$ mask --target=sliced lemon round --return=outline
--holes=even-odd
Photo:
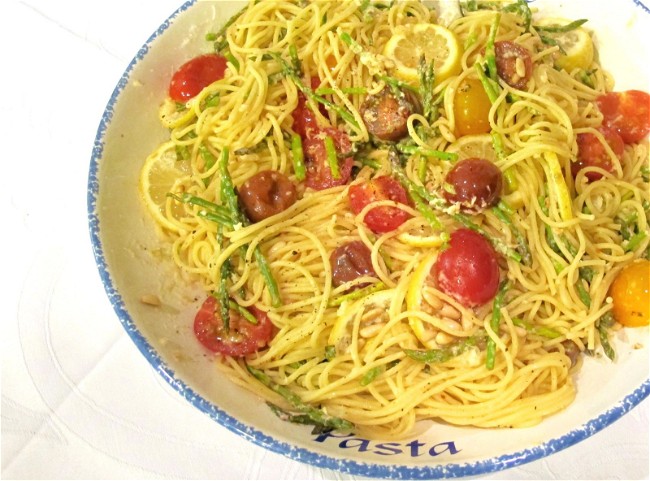
[[[594,58],[594,48],[592,38],[588,31],[581,27],[578,27],[567,32],[545,34],[552,38],[557,42],[561,49],[555,57],[555,65],[565,71],[570,72],[575,69],[580,69],[587,70],[591,65]],[[566,25],[571,21],[562,19],[543,19],[538,24],[544,26],[557,25]]]
[[[433,61],[436,85],[451,76],[459,74],[461,70],[462,47],[454,33],[442,26],[434,24],[410,24],[399,26],[384,47],[383,54],[395,63],[395,75],[408,82],[419,82],[418,65],[423,54],[428,65]]]
[[[468,158],[482,158],[493,162],[497,162],[497,156],[492,143],[492,138],[490,134],[479,134],[475,135],[469,135],[461,137],[449,146],[446,151],[458,154],[458,160],[462,160]]]
[[[406,295],[406,302],[408,311],[427,311],[425,296],[425,290],[430,288],[431,282],[431,272],[438,256],[438,250],[436,249],[429,252],[420,263],[411,276]],[[429,330],[420,316],[409,316],[409,324],[416,337],[428,348],[436,347],[431,344],[432,336],[430,328]]]
[[[180,179],[189,175],[190,171],[189,161],[178,161],[174,143],[170,141],[163,144],[147,158],[141,172],[139,182],[140,190],[147,208],[158,223],[167,228],[177,230],[177,226],[166,217],[167,194],[173,191],[175,185]],[[175,203],[172,207],[172,215],[178,219],[183,215],[184,210],[182,205]]]

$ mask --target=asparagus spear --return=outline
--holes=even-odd
[[[419,60],[418,71],[420,78],[419,93],[422,100],[423,112],[424,117],[432,124],[436,110],[434,105],[433,92],[435,80],[434,64],[431,61],[428,65],[423,54]]]
[[[424,148],[415,144],[407,143],[397,143],[396,146],[397,150],[403,153],[408,155],[419,154],[423,156],[430,157],[434,157],[443,160],[452,161],[456,161],[458,158],[458,154],[454,153],[439,151],[437,150]]]
[[[358,129],[360,126],[352,114],[343,108],[316,94],[311,88],[304,85],[299,75],[289,63],[276,53],[271,53],[272,57],[282,66],[282,74],[291,79],[297,87],[305,96],[311,100],[322,104],[334,111],[344,120],[354,127]]]
[[[506,206],[505,202],[501,201],[498,205],[493,207],[492,211],[502,222],[508,226],[513,233],[518,243],[518,248],[517,250],[521,257],[522,262],[526,265],[530,265],[532,261],[532,255],[529,247],[524,235],[514,224],[509,214],[509,207]]]
[[[606,356],[611,360],[615,360],[615,352],[609,341],[608,334],[608,330],[615,322],[612,314],[609,312],[600,317],[597,326],[597,328],[601,345]]]
[[[395,155],[391,155],[391,161],[393,174],[394,174],[410,196],[414,203],[416,208],[434,229],[442,229],[443,226],[433,211],[425,201],[423,194],[426,190],[421,186],[419,186],[410,180],[399,164],[399,158],[392,148],[391,151]]]
[[[498,292],[493,302],[493,309],[490,324],[493,331],[498,335],[501,318],[500,312],[504,302],[505,295],[510,285],[509,281],[502,282]],[[496,356],[496,343],[490,336],[487,341],[486,360],[486,365],[487,369],[493,369],[494,367]]]
[[[528,322],[520,318],[513,318],[512,321],[515,326],[523,328],[527,331],[537,335],[551,339],[561,336],[561,333],[551,328],[543,326],[535,326]]]
[[[386,285],[381,281],[365,287],[337,297],[331,299],[328,303],[328,307],[335,307],[341,305],[343,302],[356,300],[361,299],[369,295],[380,291],[385,289]]]
[[[226,259],[220,267],[218,288],[216,292],[216,296],[219,302],[220,312],[224,329],[226,333],[229,331],[230,323],[230,298],[227,284],[232,272],[232,266],[230,259]],[[223,249],[223,229],[221,225],[217,226],[217,242]]]
[[[484,337],[469,336],[471,337],[463,339],[443,348],[427,350],[417,350],[405,349],[404,352],[408,357],[416,361],[424,363],[443,363],[465,352],[471,347],[476,346],[479,341],[484,339]]]
[[[489,78],[495,82],[498,82],[498,78],[496,62],[495,43],[496,34],[497,34],[501,17],[501,13],[497,11],[491,25],[485,49],[485,59],[487,66]]]
[[[366,386],[370,384],[385,371],[385,366],[381,365],[370,369],[365,373],[360,382],[361,386]]]
[[[321,410],[304,403],[300,397],[285,386],[276,383],[265,373],[247,364],[246,368],[253,376],[268,388],[281,396],[295,409],[306,416],[312,422],[329,429],[343,431],[351,431],[354,427],[352,423],[344,419],[328,415]]]
[[[188,193],[184,193],[179,195],[168,192],[167,196],[172,198],[178,202],[199,206],[205,208],[197,212],[198,216],[222,225],[232,228],[234,224],[229,212],[224,207]]]
[[[219,160],[219,167],[221,178],[222,200],[227,206],[230,211],[231,216],[235,224],[239,223],[245,226],[249,225],[250,221],[240,209],[237,196],[228,169],[228,165],[229,151],[228,147],[224,147]],[[268,262],[258,244],[254,251],[254,256],[271,296],[272,304],[275,308],[282,304],[279,293],[279,289],[270,269]]]
[[[324,143],[326,154],[328,167],[329,167],[333,179],[340,179],[341,177],[338,162],[338,157],[335,144],[333,138],[329,136],[324,136]]]

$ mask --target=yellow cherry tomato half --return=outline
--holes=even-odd
[[[487,133],[491,131],[489,120],[489,112],[491,107],[491,103],[480,80],[476,79],[466,79],[458,87],[454,100],[454,112],[457,137],[458,136],[481,134]]]
[[[650,321],[650,261],[646,260],[638,260],[628,265],[621,270],[610,287],[609,293],[613,300],[613,308],[612,312],[616,321],[627,327],[632,327],[647,326]]]

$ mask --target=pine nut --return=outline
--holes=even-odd
[[[435,336],[435,341],[440,345],[446,345],[450,343],[456,339],[452,336],[444,332],[440,332]]]
[[[461,315],[459,311],[451,305],[446,303],[445,303],[440,310],[440,315],[448,319],[453,319],[455,320],[460,319]]]
[[[427,286],[422,289],[422,296],[425,301],[432,307],[435,312],[443,307],[443,301],[436,295],[434,290]]]
[[[375,323],[362,328],[359,332],[360,337],[365,338],[369,338],[375,336],[387,323]]]
[[[144,304],[150,305],[153,306],[160,306],[161,302],[159,298],[155,295],[151,294],[146,294],[142,296],[141,295],[140,301]]]

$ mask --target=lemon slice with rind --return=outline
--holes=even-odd
[[[588,31],[580,26],[567,32],[553,33],[542,32],[542,34],[551,38],[557,42],[561,49],[554,58],[555,65],[560,68],[568,72],[578,69],[587,70],[591,65],[594,58],[594,50],[593,41]],[[569,24],[570,20],[558,19],[544,19],[539,22],[539,26],[564,25]]]
[[[174,231],[179,229],[166,215],[168,198],[167,194],[174,191],[174,187],[179,180],[189,175],[190,171],[189,161],[178,161],[174,143],[170,141],[163,144],[147,158],[141,172],[139,186],[146,206],[150,213],[161,226]],[[179,218],[184,214],[183,206],[174,202],[171,206],[172,217]]]
[[[497,162],[497,155],[493,147],[492,138],[490,134],[479,134],[475,135],[469,135],[461,137],[447,147],[447,152],[458,154],[458,160],[461,160],[469,158],[482,158],[493,162]]]
[[[395,75],[405,81],[415,83],[419,81],[418,67],[422,54],[428,64],[433,61],[435,76],[435,83],[438,84],[444,80],[460,73],[461,65],[462,48],[455,34],[441,25],[433,24],[410,24],[397,27],[394,33],[385,45],[383,54],[395,63]]]

